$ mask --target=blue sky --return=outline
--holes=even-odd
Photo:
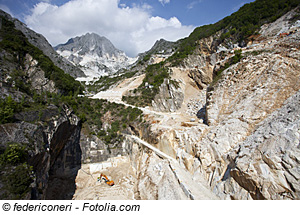
[[[172,41],[188,36],[194,28],[206,24],[211,24],[216,22],[238,10],[241,6],[255,0],[0,0],[0,8],[4,10],[25,23],[31,28],[36,31],[43,34],[53,46],[61,43],[65,43],[69,38],[82,35],[88,32],[94,32],[111,40],[117,48],[124,50],[129,56],[134,56],[151,48],[155,41],[161,38]]]

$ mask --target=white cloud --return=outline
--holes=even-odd
[[[193,1],[187,5],[188,10],[189,9],[192,9],[198,4],[202,2],[202,0],[196,0],[194,1]]]
[[[128,55],[133,56],[150,49],[156,40],[163,38],[169,40],[174,41],[186,36],[193,30],[193,26],[183,26],[177,18],[173,17],[169,19],[165,19],[160,17],[154,17],[150,15],[151,6],[145,5],[129,7],[123,4],[119,6],[119,0],[72,0],[61,6],[57,6],[45,2],[41,2],[33,7],[31,15],[25,17],[26,24],[34,30],[44,35],[49,41],[54,46],[61,43],[65,43],[69,38],[82,35],[88,32],[93,32],[106,37],[111,40],[116,47],[126,52]]]
[[[157,0],[163,5],[170,3],[170,0]]]

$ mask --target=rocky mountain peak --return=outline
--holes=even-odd
[[[69,39],[65,44],[61,44],[55,47],[56,51],[61,55],[75,65],[81,68],[85,73],[88,78],[83,80],[90,80],[94,78],[107,75],[111,75],[115,73],[119,70],[130,65],[135,62],[135,59],[126,56],[124,52],[118,49],[113,45],[111,41],[106,38],[95,33],[87,33],[84,35]]]
[[[111,57],[119,55],[124,54],[124,53],[116,48],[115,47],[108,39],[102,36],[100,36],[94,33],[87,33],[85,35],[69,39],[65,44],[58,45],[58,46],[54,48],[59,51],[66,51],[64,50],[73,51],[79,51],[78,54],[80,55],[84,55],[88,53],[91,54],[95,54],[99,56],[100,57]]]

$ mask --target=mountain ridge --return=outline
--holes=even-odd
[[[37,33],[30,29],[23,23],[17,19],[14,18],[9,14],[0,9],[0,15],[6,18],[14,23],[16,27],[16,29],[20,30],[26,37],[30,43],[37,47],[44,52],[44,54],[48,56],[54,63],[57,66],[73,77],[75,78],[80,77],[84,77],[85,75],[81,69],[72,65],[66,60],[64,58],[57,54],[53,47],[52,47],[44,36],[38,33]]]

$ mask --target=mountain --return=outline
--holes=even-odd
[[[128,66],[134,63],[137,59],[128,57],[124,52],[119,50],[106,38],[98,35],[94,33],[88,33],[82,36],[69,39],[67,43],[59,45],[55,47],[56,51],[62,56],[67,59],[75,65],[80,67],[85,73],[89,80],[93,79],[94,77],[98,77],[115,74],[119,70]]]
[[[142,60],[147,61],[147,57],[148,58],[152,55],[158,54],[165,55],[167,56],[172,54],[178,45],[178,42],[173,42],[167,41],[163,39],[159,39],[161,40],[157,40],[153,46],[152,45],[151,49],[143,53],[139,54],[139,59]]]

